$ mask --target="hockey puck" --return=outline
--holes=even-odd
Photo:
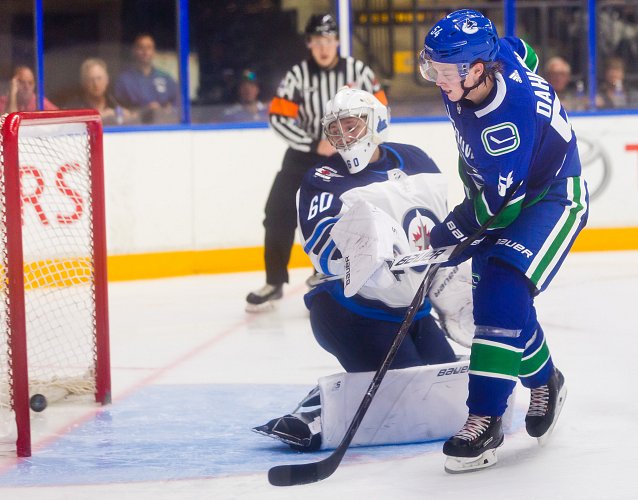
[[[47,406],[47,400],[45,396],[41,394],[34,394],[30,399],[30,408],[35,412],[42,412]]]

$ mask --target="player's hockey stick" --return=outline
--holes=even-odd
[[[268,473],[268,481],[275,486],[286,486],[306,484],[316,482],[327,478],[335,472],[342,460],[362,421],[380,385],[411,325],[425,295],[429,290],[431,282],[441,263],[435,263],[429,267],[412,301],[408,307],[407,313],[380,367],[375,374],[352,420],[342,440],[335,450],[326,458],[317,462],[298,464],[280,465],[271,468]],[[521,184],[520,182],[507,196],[500,210],[492,216],[472,235],[457,245],[450,257],[451,259],[459,255],[480,238],[507,206],[513,195],[517,191]]]
[[[451,245],[434,249],[430,248],[426,250],[397,255],[392,261],[389,260],[386,262],[392,272],[398,273],[407,268],[429,265],[437,263],[441,263],[449,261],[457,245]],[[345,277],[342,275],[321,275],[318,281],[320,283],[342,279]]]

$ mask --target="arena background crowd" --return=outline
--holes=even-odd
[[[370,64],[386,90],[394,118],[425,119],[443,114],[436,90],[423,85],[414,63],[427,26],[453,8],[466,7],[478,9],[496,21],[500,36],[515,34],[529,42],[540,56],[539,72],[560,89],[559,94],[570,111],[586,113],[612,109],[636,109],[638,102],[638,0],[585,2],[578,0],[539,1],[472,1],[452,4],[437,0],[407,1],[373,0],[330,1],[272,0],[106,0],[97,2],[13,0],[5,5],[0,23],[0,105],[8,103],[16,70],[24,66],[33,72],[34,106],[43,110],[47,102],[57,107],[101,106],[106,125],[143,127],[161,124],[202,124],[251,123],[251,127],[267,121],[267,107],[286,68],[306,55],[303,39],[304,23],[311,14],[339,11],[345,5],[350,8],[350,30],[341,26],[341,39],[350,41],[342,50]],[[134,101],[124,96],[121,87],[122,75],[140,63],[136,44],[142,36],[153,46],[145,55],[147,62],[175,91],[157,106],[153,100]],[[102,69],[103,90],[89,100],[85,62],[97,60]],[[593,10],[596,30],[588,30],[588,8]],[[546,63],[561,59],[560,68],[552,70]],[[43,89],[46,101],[37,93]]]

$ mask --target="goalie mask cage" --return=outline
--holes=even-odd
[[[19,112],[0,117],[0,376],[0,443],[19,456],[31,456],[30,396],[43,393],[49,404],[68,395],[93,394],[98,404],[110,403],[110,364],[109,360],[102,129],[99,113],[90,110]]]

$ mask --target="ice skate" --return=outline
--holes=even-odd
[[[295,413],[286,415],[272,420],[261,426],[255,427],[251,430],[258,433],[281,441],[289,445],[293,450],[305,452],[320,450],[321,442],[321,410],[318,409],[310,412]]]
[[[271,310],[274,308],[274,301],[282,298],[283,294],[283,284],[276,285],[266,284],[261,288],[248,294],[246,298],[246,312],[261,312]]]
[[[566,397],[567,389],[564,383],[564,375],[555,367],[552,374],[546,385],[531,389],[530,405],[525,419],[527,432],[530,436],[538,438],[539,444],[544,445],[549,438],[557,421]]]
[[[444,443],[443,452],[447,457],[444,468],[446,472],[454,474],[474,471],[492,466],[497,463],[496,448],[502,445],[504,439],[501,417],[481,416],[470,414],[463,428]]]

